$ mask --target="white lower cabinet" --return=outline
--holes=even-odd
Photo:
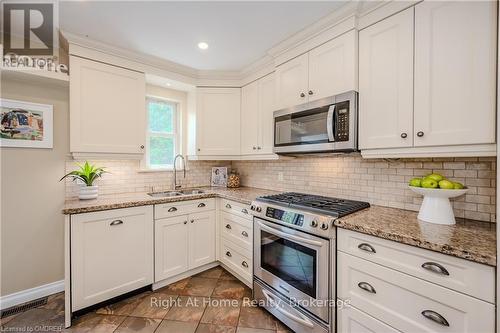
[[[189,227],[189,246],[188,250],[189,264],[189,270],[215,261],[215,245],[216,241],[215,236],[215,224],[216,222],[215,211],[209,211],[189,215],[190,220]]]
[[[188,270],[188,258],[187,254],[188,248],[188,226],[187,228],[188,219],[187,215],[161,219],[155,221],[155,282],[184,272]]]
[[[483,288],[493,293],[491,282],[495,272],[490,267],[416,248],[412,251],[405,245],[368,236],[339,228],[338,232],[337,273],[337,294],[339,299],[349,301],[354,310],[338,309],[340,332],[454,332],[458,333],[475,332],[493,332],[495,327],[495,306],[489,297],[469,284],[482,283]],[[382,323],[390,327],[383,330]]]
[[[190,206],[195,207],[191,213],[183,215],[166,218],[155,219],[155,282],[163,280],[215,261],[216,259],[216,236],[215,229],[216,217],[215,210],[204,210],[200,212],[196,211],[201,204],[206,205],[202,207],[213,207],[211,202],[214,198],[209,201],[190,201]],[[155,206],[156,211],[163,211],[162,205]]]
[[[337,313],[338,327],[338,332],[343,333],[396,333],[401,332],[359,310],[353,307],[349,306],[341,309],[338,309]]]
[[[71,306],[73,312],[148,285],[153,282],[153,206],[138,207],[72,215],[71,222]]]

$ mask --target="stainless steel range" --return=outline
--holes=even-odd
[[[335,241],[336,231],[333,223],[335,219],[368,207],[369,203],[291,192],[256,198],[251,207],[254,217],[254,298],[262,303],[265,308],[296,332],[333,332],[335,313]]]

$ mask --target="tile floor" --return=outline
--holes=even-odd
[[[264,309],[249,306],[244,300],[251,295],[251,290],[226,271],[220,267],[216,267],[153,292],[146,292],[86,314],[73,320],[73,326],[68,329],[63,329],[64,315],[64,293],[50,296],[46,305],[15,315],[1,319],[1,332],[24,332],[28,331],[49,332],[73,332],[106,333],[110,332],[123,333],[135,332],[148,333],[283,333],[292,332]]]

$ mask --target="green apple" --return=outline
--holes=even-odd
[[[439,188],[444,189],[454,189],[454,183],[448,180],[444,179],[437,184],[439,184]]]
[[[437,188],[438,186],[438,182],[435,180],[431,178],[424,178],[421,183],[422,187],[425,188]]]
[[[415,187],[421,187],[422,185],[421,186],[422,179],[420,178],[414,178],[410,180],[409,185]]]
[[[453,188],[456,189],[463,189],[464,187],[464,185],[459,182],[453,182]]]
[[[445,178],[442,175],[435,173],[432,174],[428,175],[424,178],[428,178],[433,179],[437,182],[439,182]]]

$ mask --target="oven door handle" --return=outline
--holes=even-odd
[[[289,234],[268,226],[259,221],[258,221],[260,228],[272,233],[276,235],[287,239],[292,240],[310,245],[318,247],[322,247],[323,243],[322,242],[304,238]]]
[[[262,292],[266,298],[266,299],[270,304],[273,307],[282,314],[288,318],[305,326],[310,328],[314,328],[314,324],[308,319],[304,317],[299,317],[287,311],[280,307],[278,303],[270,296],[266,290],[262,289]]]
[[[334,132],[334,121],[335,105],[331,105],[329,108],[327,116],[327,127],[328,139],[330,142],[334,142],[335,141]]]

